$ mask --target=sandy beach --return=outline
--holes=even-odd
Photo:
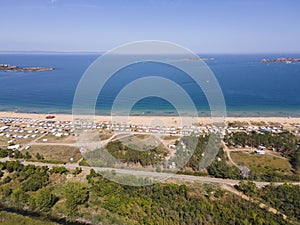
[[[187,118],[183,118],[172,116],[138,116],[122,117],[118,117],[95,115],[95,122],[109,122],[114,121],[114,123],[118,121],[126,121],[126,123],[134,125],[155,125],[176,126],[180,126],[182,121],[187,120],[192,120],[193,122],[197,122],[202,125],[207,125],[212,123],[212,118],[210,117]],[[239,122],[243,123],[245,122],[253,124],[258,123],[279,124],[285,125],[296,124],[300,124],[300,117],[225,117],[225,121],[229,123],[232,122]],[[40,120],[46,120],[46,116],[49,114],[18,113],[14,112],[0,112],[0,117],[13,118],[28,118]],[[52,114],[55,116],[54,121],[73,121],[73,114]]]

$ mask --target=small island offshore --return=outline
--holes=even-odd
[[[285,58],[269,59],[262,59],[261,62],[285,62],[286,64],[290,64],[294,62],[300,62],[300,58],[293,58],[287,57],[289,58]]]
[[[194,57],[196,58],[185,58],[182,60],[191,60],[195,61],[196,60],[205,61],[210,60],[214,60],[214,58],[200,58]]]
[[[9,72],[32,72],[49,71],[54,70],[54,68],[46,67],[29,67],[25,68],[14,66],[16,65],[4,64],[0,64],[0,71]]]

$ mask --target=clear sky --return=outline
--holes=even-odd
[[[294,0],[0,0],[0,51],[36,51],[40,50],[55,51],[103,51],[131,41],[148,40],[161,40],[174,42],[199,53],[300,53],[300,0]]]

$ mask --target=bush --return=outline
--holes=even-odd
[[[237,168],[227,165],[227,164],[224,160],[222,161],[216,161],[211,164],[208,168],[208,174],[218,178],[223,178],[236,179],[240,179],[241,177],[240,172]]]
[[[53,205],[55,204],[56,200],[56,196],[52,193],[50,189],[46,188],[41,188],[36,194],[35,199],[34,197],[36,209],[42,211],[46,212],[50,210]]]
[[[64,191],[66,199],[65,207],[66,205],[67,214],[72,217],[73,216],[75,216],[77,212],[77,206],[81,204],[84,204],[88,199],[89,194],[88,190],[86,186],[80,183],[76,182],[69,182],[65,185],[64,190]]]
[[[55,166],[49,171],[51,174],[55,173],[62,174],[66,174],[70,171],[64,167]]]

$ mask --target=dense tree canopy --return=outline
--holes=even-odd
[[[90,219],[95,223],[112,224],[289,224],[280,217],[261,209],[255,204],[248,202],[221,189],[217,186],[211,185],[193,185],[189,186],[174,184],[157,184],[139,187],[124,186],[106,179],[92,169],[86,178],[87,184],[76,182],[65,182],[67,174],[61,173],[51,173],[47,167],[38,167],[31,165],[25,166],[17,162],[0,163],[0,169],[12,178],[7,184],[3,182],[4,178],[1,178],[0,193],[2,201],[11,206],[26,208],[40,212],[57,213],[58,208],[62,212],[66,212],[67,219],[74,219],[79,216]],[[248,194],[254,192],[258,198],[263,199],[268,204],[282,211],[292,218],[299,218],[299,189],[292,186],[267,187],[263,190],[253,189],[253,186],[248,187],[246,183],[241,190]],[[31,181],[35,181],[43,176],[47,178],[40,188],[28,190],[23,188]],[[136,179],[132,177],[124,177],[124,179]],[[118,176],[112,172],[111,176]],[[63,183],[57,183],[59,179]],[[63,201],[57,201],[59,197]]]
[[[56,200],[56,197],[49,188],[43,188],[39,190],[38,190],[36,194],[33,198],[34,198],[33,200],[35,208],[36,209],[41,211],[45,211],[45,212],[49,211],[54,204]]]
[[[80,183],[76,182],[69,182],[65,185],[64,190],[65,195],[66,199],[66,203],[65,204],[67,212],[69,216],[75,216],[77,211],[77,206],[84,203],[88,200],[89,195],[88,188],[84,185]]]

